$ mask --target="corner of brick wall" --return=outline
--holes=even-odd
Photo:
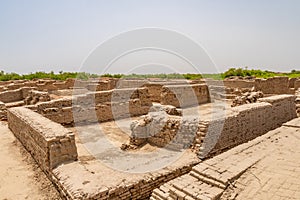
[[[48,119],[33,111],[23,107],[17,107],[8,109],[8,127],[27,150],[44,171],[49,172],[58,165],[63,163],[77,160],[77,149],[75,143],[75,137],[73,133],[59,124],[52,121]]]

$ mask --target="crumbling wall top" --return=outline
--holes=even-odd
[[[26,108],[22,107],[16,107],[14,108],[10,108],[9,111],[14,113],[19,116],[22,120],[28,124],[29,124],[37,130],[45,140],[49,141],[54,140],[58,138],[62,138],[66,136],[75,136],[72,132],[65,128],[61,125],[52,121],[47,118],[43,117],[39,114]]]
[[[262,98],[261,98],[257,101],[262,102],[264,102],[273,103],[281,101],[285,99],[295,99],[297,98],[293,95],[281,94],[283,95],[278,95]]]

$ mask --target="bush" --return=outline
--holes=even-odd
[[[295,70],[294,70],[290,73],[277,73],[265,70],[266,71],[260,70],[255,70],[253,69],[251,70],[239,68],[231,68],[222,74],[222,78],[227,78],[233,76],[241,76],[239,77],[251,76],[259,78],[268,78],[276,76],[281,76],[296,77],[300,77],[300,73]]]

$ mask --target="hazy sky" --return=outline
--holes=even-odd
[[[9,72],[25,73],[35,71],[78,71],[83,61],[96,46],[115,35],[125,31],[145,27],[156,27],[170,29],[185,34],[202,45],[210,55],[220,71],[224,71],[230,67],[247,66],[251,68],[258,68],[279,71],[289,71],[293,69],[300,69],[300,0],[294,0],[164,0],[40,0],[0,0],[0,69]]]

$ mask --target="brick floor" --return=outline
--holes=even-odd
[[[224,193],[221,199],[230,199],[235,193],[235,199],[247,200],[258,199],[300,199],[300,117],[288,123],[286,127],[282,127],[273,131],[274,135],[269,138],[258,145],[252,148],[253,153],[258,152],[263,155],[265,155],[265,157],[252,167],[245,172],[242,176],[233,183],[235,187],[229,187]],[[259,148],[259,152],[255,150]]]
[[[300,118],[297,118],[285,124],[285,125],[251,141],[245,144],[240,145],[226,152],[216,156],[195,166],[190,173],[175,179],[163,185],[159,188],[153,191],[151,199],[159,200],[164,199],[221,199],[225,200],[230,199],[250,200],[255,199],[300,199]]]

